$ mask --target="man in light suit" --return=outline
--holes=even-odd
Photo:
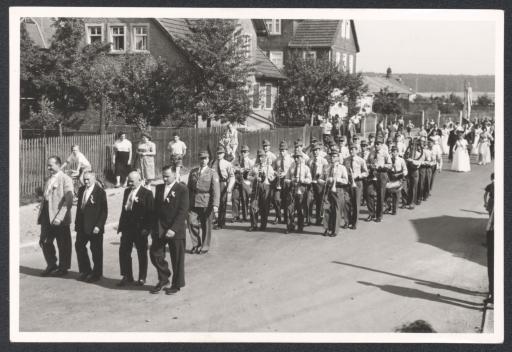
[[[202,254],[207,253],[210,247],[212,227],[212,220],[213,213],[218,213],[220,198],[220,188],[218,174],[208,166],[209,159],[209,155],[207,151],[203,151],[199,153],[200,164],[199,167],[192,169],[190,173],[188,181],[189,199],[189,206],[188,223],[193,246],[190,253]]]
[[[117,285],[124,286],[134,281],[132,267],[131,254],[134,244],[137,250],[139,265],[139,278],[136,285],[143,286],[146,280],[148,263],[148,236],[152,229],[153,225],[153,195],[151,191],[141,185],[141,176],[137,171],[133,171],[128,175],[127,182],[128,186],[124,193],[122,209],[118,229],[118,233],[122,233],[121,237],[119,250],[120,268],[122,279]]]
[[[50,156],[47,161],[47,167],[51,176],[46,183],[42,201],[38,218],[38,222],[41,226],[41,233],[39,243],[42,249],[47,265],[46,269],[41,274],[41,276],[47,276],[53,274],[59,276],[63,276],[67,274],[71,263],[71,253],[72,249],[70,225],[71,221],[71,211],[73,200],[73,184],[71,178],[61,171],[61,159],[57,156]],[[57,260],[55,248],[53,243],[56,239],[59,253],[59,264],[57,267]]]
[[[103,273],[103,237],[105,224],[108,214],[108,210],[106,194],[103,188],[96,183],[96,174],[90,171],[85,171],[83,175],[84,186],[79,189],[77,207],[75,221],[75,230],[77,233],[75,244],[80,275],[78,279],[80,281],[94,282],[100,280]],[[86,246],[90,241],[90,248],[94,265],[92,270]]]
[[[150,292],[154,294],[158,293],[164,288],[167,295],[176,293],[185,285],[184,268],[184,264],[186,241],[186,220],[188,215],[189,201],[189,195],[187,186],[177,181],[176,166],[165,166],[162,170],[162,175],[164,183],[156,186],[154,207],[155,211],[155,220],[152,235],[152,244],[150,250],[150,255],[152,263],[156,267],[158,276],[158,282]],[[167,288],[171,274],[165,257],[166,247],[168,244],[171,259],[172,273],[172,283],[170,288]]]

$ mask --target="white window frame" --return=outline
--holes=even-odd
[[[273,97],[272,88],[272,84],[268,83],[266,84],[265,85],[265,100],[263,106],[264,104],[264,110],[272,110],[273,104],[272,95]],[[268,89],[270,86],[270,97],[268,97]],[[268,100],[266,99],[269,98],[270,104],[270,106],[267,105]]]
[[[109,24],[108,27],[108,31],[109,41],[111,44],[110,52],[113,53],[123,53],[127,52],[128,48],[127,49],[128,44],[127,37],[127,26],[124,24]],[[114,41],[113,39],[114,37],[112,32],[114,27],[123,27],[124,39],[124,49],[122,50],[116,50],[112,47],[114,47]]]
[[[282,51],[269,51],[269,58],[272,63],[278,68],[280,69],[284,67],[284,52]],[[280,55],[280,64],[276,64],[273,60],[277,59],[275,58],[276,54],[278,58]]]
[[[105,27],[103,23],[87,23],[85,24],[86,30],[86,42],[87,44],[91,44],[90,32],[89,32],[91,27],[100,27],[101,29],[101,42],[104,42],[105,38]]]
[[[268,31],[269,35],[281,35],[282,31],[282,24],[281,19],[265,19],[264,21]],[[269,27],[267,23],[269,21],[271,21],[271,26]],[[278,31],[276,30],[277,26],[279,26],[279,30]]]
[[[252,105],[252,108],[257,110],[261,109],[261,98],[260,100],[261,95],[260,88],[260,84],[256,82],[254,83],[253,84]],[[257,92],[257,100],[255,99],[256,95],[255,92]]]
[[[307,50],[303,51],[303,59],[305,60],[309,58],[307,57],[309,54],[313,54],[312,60],[315,61],[317,59],[317,55],[316,51],[312,50]]]
[[[149,24],[145,23],[136,23],[130,25],[131,41],[131,50],[134,52],[145,52],[143,53],[149,52],[149,39],[150,29]],[[140,28],[142,27],[146,28],[147,31],[146,36],[146,49],[140,50],[139,51],[136,47],[136,28]],[[140,33],[139,36],[141,36]]]
[[[351,29],[350,20],[347,20],[346,23],[346,30],[345,28],[346,39],[350,39],[350,35]]]

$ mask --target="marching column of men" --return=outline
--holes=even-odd
[[[406,151],[395,142],[386,146],[381,139],[370,135],[368,139],[350,143],[342,136],[327,138],[322,142],[314,140],[305,153],[301,139],[296,141],[291,155],[287,141],[280,142],[278,156],[272,152],[269,140],[263,141],[262,149],[257,150],[256,159],[250,159],[249,146],[243,145],[237,158],[226,158],[224,147],[217,148],[216,158],[211,163],[208,151],[199,152],[199,166],[191,170],[187,184],[180,182],[178,164],[166,166],[162,169],[163,184],[157,185],[155,193],[142,185],[140,174],[135,170],[128,175],[117,231],[120,235],[119,260],[121,279],[118,286],[133,284],[144,286],[147,278],[148,260],[148,238],[151,237],[150,257],[158,275],[158,283],[149,291],[156,294],[163,290],[168,294],[176,294],[185,284],[184,263],[187,227],[192,241],[191,254],[204,254],[210,250],[214,218],[217,230],[225,227],[227,214],[228,194],[231,194],[233,221],[250,221],[249,231],[266,231],[271,206],[275,211],[275,224],[285,223],[285,233],[302,233],[308,225],[323,226],[323,236],[336,237],[343,229],[357,229],[361,206],[366,205],[368,210],[367,221],[381,222],[385,214],[396,215],[399,207],[411,209],[429,199],[440,157],[425,137],[410,140]],[[61,169],[60,157],[53,156],[48,159],[49,178],[41,195],[41,203],[38,221],[41,226],[41,245],[47,264],[42,276],[67,274],[71,263],[70,213],[73,199],[72,181]],[[79,269],[79,280],[89,282],[99,281],[103,274],[103,237],[108,211],[106,192],[96,183],[94,172],[87,170],[84,174],[84,186],[79,190],[75,221],[76,240],[75,245]],[[134,245],[138,256],[138,281],[134,280],[131,255]],[[170,269],[165,257],[166,247],[171,255]],[[88,242],[92,255],[92,268],[86,247]],[[59,262],[53,243],[56,239],[59,252]]]

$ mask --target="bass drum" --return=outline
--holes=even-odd
[[[409,138],[409,142],[404,154],[404,159],[406,160],[410,158],[414,160],[419,160],[423,155],[423,149],[420,142],[416,139]],[[413,157],[419,150],[419,156],[415,158]]]

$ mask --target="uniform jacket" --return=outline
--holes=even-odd
[[[220,190],[219,179],[216,171],[208,167],[199,175],[200,167],[193,169],[190,173],[188,180],[189,199],[189,206],[191,207],[205,207],[203,208],[214,206],[218,208],[220,200]]]
[[[143,230],[151,231],[153,226],[153,217],[154,202],[153,193],[149,190],[142,186],[141,185],[136,194],[136,199],[133,204],[131,211],[127,211],[125,208],[126,203],[132,190],[130,188],[126,188],[124,193],[121,214],[118,228],[118,232],[122,232],[132,230],[139,232]]]
[[[75,231],[91,235],[95,226],[100,229],[100,234],[104,234],[104,226],[107,218],[108,212],[107,200],[105,191],[97,184],[95,184],[92,192],[83,208],[82,207],[82,202],[86,188],[84,185],[79,189],[77,207],[75,221]]]
[[[73,202],[73,183],[70,177],[61,171],[60,171],[48,179],[45,185],[45,194],[48,189],[48,194],[45,198],[48,200],[49,222],[51,223],[55,220],[60,220],[62,225],[70,225],[71,221],[71,210]],[[43,204],[41,204],[38,220],[38,224],[42,223],[41,219]]]
[[[175,233],[174,239],[185,239],[186,233],[186,221],[189,209],[189,191],[186,185],[176,181],[164,199],[165,184],[160,184],[156,186],[154,203],[155,217],[155,221],[153,225],[153,234],[159,234],[158,227],[159,229],[159,222],[164,231],[171,230]]]

